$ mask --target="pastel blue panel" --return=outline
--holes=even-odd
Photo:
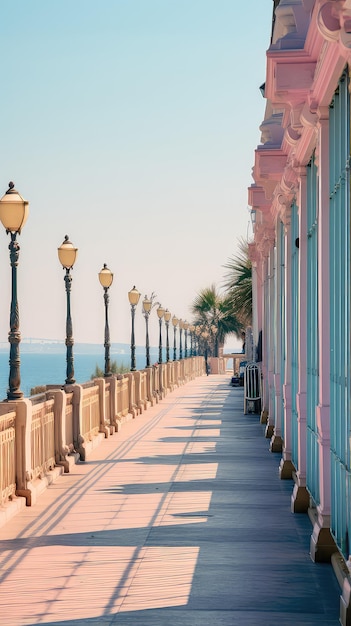
[[[279,227],[280,247],[280,256],[279,260],[280,266],[280,283],[279,287],[280,307],[281,316],[279,321],[281,330],[280,335],[280,346],[277,347],[280,352],[280,398],[281,424],[281,435],[284,440],[285,436],[285,426],[283,417],[284,415],[284,409],[283,386],[285,378],[286,345],[285,342],[285,306],[286,302],[285,285],[285,241],[284,224],[280,222]]]
[[[306,485],[316,505],[320,503],[319,482],[319,469],[318,436],[316,420],[316,409],[318,404],[319,372],[318,327],[318,234],[317,230],[318,220],[318,180],[317,169],[313,157],[307,168],[307,226],[308,230],[307,243],[307,450]]]
[[[299,232],[298,210],[296,204],[293,204],[291,218],[291,249],[292,253],[291,264],[291,301],[292,305],[291,352],[291,364],[292,368],[291,375],[291,389],[292,401],[291,412],[292,444],[292,461],[296,469],[298,469],[298,419],[296,399],[298,388],[298,321],[299,299],[298,269],[299,257],[299,249],[296,243],[298,238]]]
[[[341,78],[330,109],[330,296],[330,420],[332,501],[331,528],[340,550],[347,556],[351,553],[350,536],[350,436],[351,427],[350,418],[350,267],[350,178],[349,174],[350,162],[350,108],[347,71]]]

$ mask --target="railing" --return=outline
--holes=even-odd
[[[70,471],[70,457],[74,454],[85,460],[89,447],[98,441],[97,437],[107,437],[119,428],[122,422],[137,415],[160,400],[175,387],[189,380],[205,373],[205,365],[203,357],[194,357],[178,362],[170,362],[151,367],[141,371],[131,372],[123,376],[96,379],[81,385],[74,384],[63,387],[57,385],[47,386],[45,392],[31,398],[12,403],[0,403],[0,484],[1,506],[14,496],[24,496],[28,505],[33,504],[47,479],[49,484],[50,473],[59,466],[65,473]]]
[[[15,411],[11,411],[11,412],[1,416],[0,419],[0,489],[1,505],[15,495],[16,488],[15,471],[15,423],[16,415]]]
[[[109,381],[107,381],[105,385],[105,417],[106,423],[111,424],[112,424],[111,403],[111,398],[110,389],[111,385]]]
[[[54,400],[50,400],[33,406],[31,425],[31,452],[32,464],[31,479],[41,478],[55,466],[55,450],[54,427]]]
[[[82,420],[82,435],[85,440],[90,440],[99,433],[100,425],[100,417],[99,394],[99,389],[97,385],[92,386],[94,387],[83,388],[83,397]]]

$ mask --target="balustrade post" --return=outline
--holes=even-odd
[[[16,412],[15,428],[16,462],[16,495],[25,497],[27,506],[35,505],[36,499],[36,493],[32,483],[32,464],[31,441],[32,413],[32,403],[26,399],[22,399],[14,404],[7,402],[7,408]]]
[[[82,434],[83,428],[82,429],[83,409],[83,389],[81,385],[76,384],[74,385],[65,386],[65,391],[69,393],[73,393],[72,401],[73,437],[73,442],[75,450],[79,453],[81,462],[86,460],[86,452],[84,444],[85,442],[84,438]]]
[[[100,423],[99,432],[104,433],[106,439],[110,434],[110,429],[108,424],[106,424],[105,396],[105,389],[106,387],[105,378],[95,378],[94,383],[98,386],[99,392],[99,409]]]
[[[119,423],[117,419],[117,380],[115,376],[113,376],[109,379],[110,385],[110,414],[111,418],[110,419],[112,427],[117,431],[119,430]]]
[[[73,443],[67,441],[66,426],[66,393],[60,389],[49,389],[49,395],[54,399],[54,436],[55,458],[55,464],[63,466],[64,472],[69,474],[70,470],[70,466],[74,464],[76,459],[75,459],[74,455],[69,456],[70,452],[69,444]]]

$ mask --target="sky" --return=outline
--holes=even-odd
[[[18,295],[21,337],[65,340],[66,300],[63,270],[58,260],[57,250],[67,234],[79,252],[72,274],[71,306],[74,342],[104,343],[104,294],[97,275],[105,262],[115,275],[110,293],[109,318],[111,342],[130,342],[131,315],[127,292],[135,285],[142,295],[134,319],[137,346],[145,342],[145,323],[141,309],[142,298],[155,292],[161,305],[179,318],[191,320],[191,305],[200,291],[214,284],[222,291],[227,262],[237,251],[239,238],[251,236],[247,189],[253,182],[251,175],[265,104],[258,87],[264,82],[272,18],[272,0],[256,0],[245,3],[230,0],[6,0],[0,0],[0,55],[2,70],[0,166],[0,197],[6,192],[10,179],[29,204],[29,218],[19,238]],[[7,342],[11,293],[11,273],[8,248],[9,238],[2,227],[0,233],[0,342]],[[157,345],[158,320],[154,309],[150,318],[150,344]]]

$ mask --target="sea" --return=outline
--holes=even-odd
[[[42,385],[55,384],[64,385],[66,376],[66,355],[65,350],[58,352],[31,352],[25,351],[20,354],[20,371],[21,381],[20,388],[25,397],[30,397],[32,388]],[[97,366],[104,371],[104,350],[96,349],[89,352],[74,352],[74,377],[77,383],[81,384],[90,381]],[[6,398],[7,394],[9,375],[9,351],[0,350],[0,400]],[[116,361],[118,366],[123,366],[130,370],[130,354],[116,354],[110,353],[111,361]],[[144,369],[146,364],[145,352],[136,351],[136,369]],[[158,360],[158,350],[150,347],[150,359],[152,364]]]

